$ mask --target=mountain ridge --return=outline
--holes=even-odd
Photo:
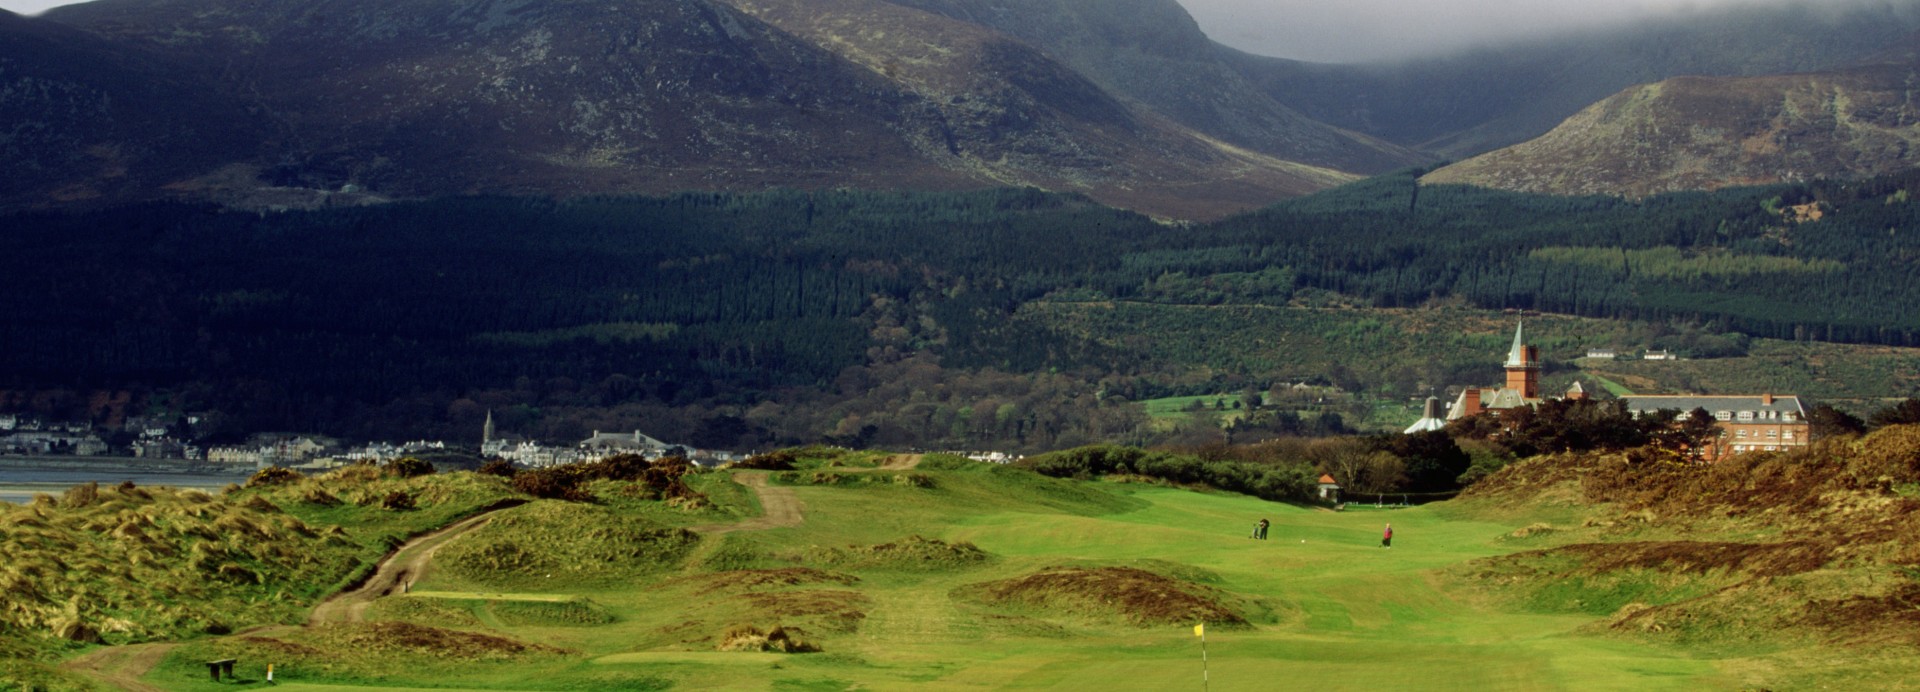
[[[1802,73],[1862,63],[1920,29],[1920,1],[1827,16],[1789,7],[1708,13],[1635,32],[1603,32],[1397,65],[1319,65],[1244,54],[1211,41],[1175,0],[1049,0],[1012,5],[980,0],[651,0],[617,5],[519,0],[331,0],[295,5],[226,0],[96,0],[29,19],[10,15],[0,30],[23,39],[0,42],[0,66],[84,96],[88,117],[62,117],[77,101],[29,97],[0,101],[10,119],[35,125],[0,143],[0,157],[36,173],[0,183],[0,208],[37,208],[187,197],[244,208],[334,205],[463,194],[578,195],[847,188],[932,191],[1020,185],[1075,194],[1163,219],[1212,220],[1372,175],[1528,141],[1620,90],[1699,68],[1705,76]],[[1559,132],[1557,160],[1596,170],[1618,156],[1619,144]],[[1822,155],[1855,162],[1812,175],[1873,174],[1908,159],[1833,145]],[[1511,173],[1489,185],[1573,174],[1535,172]],[[1686,157],[1718,161],[1734,155],[1701,150]],[[1746,93],[1740,82],[1690,83]],[[1680,175],[1652,190],[1697,184]],[[1528,188],[1605,191],[1599,185]],[[1895,146],[1881,132],[1868,145]]]
[[[1355,175],[1218,141],[1106,91],[1033,47],[987,28],[881,2],[813,3],[803,13],[790,4],[664,0],[617,6],[501,0],[417,0],[399,4],[338,0],[294,7],[210,0],[109,2],[52,10],[45,17],[196,64],[281,130],[278,148],[204,163],[190,185],[245,198],[249,176],[278,188],[361,191],[400,197],[480,193],[556,195],[843,187],[946,190],[1011,185],[1084,193],[1103,202],[1171,218],[1213,218],[1355,179]],[[882,52],[863,56],[807,14],[887,22],[960,69],[914,70],[904,43],[873,42]]]
[[[1637,197],[1669,192],[1820,179],[1851,179],[1893,173],[1920,165],[1920,108],[1908,90],[1915,65],[1885,64],[1828,72],[1738,78],[1682,77],[1627,89],[1576,114],[1547,135],[1436,170],[1421,179],[1424,184],[1469,184],[1525,192],[1556,194],[1606,194]]]

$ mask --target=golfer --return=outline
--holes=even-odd
[[[1387,523],[1383,532],[1382,543],[1382,547],[1390,549],[1393,535],[1393,531],[1390,523]]]

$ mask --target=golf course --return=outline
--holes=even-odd
[[[1729,595],[1793,592],[1803,603],[1822,604],[1822,589],[1903,595],[1911,578],[1857,553],[1794,572],[1766,571],[1740,558],[1791,549],[1794,532],[1767,518],[1743,524],[1617,520],[1647,512],[1581,500],[1577,478],[1620,459],[1538,460],[1509,468],[1463,499],[1419,507],[1301,506],[1129,478],[1065,479],[953,457],[838,452],[800,459],[796,469],[692,472],[683,479],[701,503],[664,503],[598,480],[593,503],[541,499],[499,506],[511,489],[465,472],[399,480],[429,498],[436,483],[465,489],[439,495],[483,518],[435,536],[427,553],[400,548],[380,593],[314,620],[188,638],[142,657],[99,646],[49,679],[52,690],[134,678],[148,689],[209,690],[265,684],[268,664],[277,689],[1122,689],[1717,689],[1802,688],[1841,683],[1883,689],[1910,683],[1911,615],[1896,613],[1869,637],[1838,627],[1789,635],[1746,615],[1718,620],[1683,610]],[[334,480],[323,476],[232,493],[258,509],[272,502],[311,525],[354,508],[303,504]],[[1700,564],[1695,556],[1606,562],[1604,545],[1712,546],[1719,563]],[[205,661],[236,659],[233,679],[211,680]],[[1752,550],[1680,539],[1705,530]],[[1266,541],[1249,537],[1262,517],[1272,522]],[[1387,523],[1395,530],[1391,549],[1379,540]]]

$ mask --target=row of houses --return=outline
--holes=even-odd
[[[1618,350],[1606,348],[1595,348],[1586,351],[1585,357],[1596,359],[1632,359],[1634,354],[1624,354]],[[1678,356],[1665,349],[1644,349],[1637,355],[1640,360],[1656,361],[1679,360]]]

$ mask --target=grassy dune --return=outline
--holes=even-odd
[[[1138,484],[1055,480],[1017,470],[938,461],[910,471],[931,482],[813,482],[813,473],[901,475],[859,463],[801,470],[791,480],[806,514],[801,526],[702,537],[690,548],[669,539],[653,553],[634,536],[671,536],[653,510],[571,506],[542,501],[514,510],[515,553],[538,563],[570,550],[597,556],[594,565],[484,579],[465,569],[437,569],[405,597],[389,597],[374,610],[374,622],[194,642],[147,678],[170,689],[214,689],[197,660],[238,655],[244,677],[259,679],[261,665],[275,661],[281,688],[652,689],[1145,688],[1199,685],[1201,648],[1188,617],[1212,618],[1207,644],[1212,685],[1218,689],[1417,687],[1429,689],[1693,689],[1900,679],[1896,658],[1737,638],[1694,643],[1606,631],[1602,614],[1464,577],[1494,558],[1566,544],[1581,531],[1542,529],[1542,522],[1576,528],[1591,512],[1574,504],[1549,502],[1536,509],[1470,502],[1383,512],[1329,512],[1268,503],[1247,497]],[[813,653],[772,653],[733,641],[748,625],[762,633],[777,626]],[[1249,540],[1246,531],[1261,516],[1274,521],[1268,541]],[[481,552],[503,539],[478,531],[459,540]],[[1204,604],[1190,616],[1156,606],[1175,601]],[[1391,520],[1397,545],[1379,548],[1379,530]]]

